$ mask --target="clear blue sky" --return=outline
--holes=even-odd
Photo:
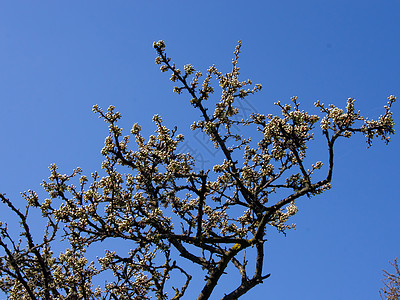
[[[253,82],[263,84],[263,91],[249,100],[260,113],[276,112],[272,105],[275,100],[287,101],[296,94],[305,109],[312,109],[315,100],[344,106],[348,97],[357,98],[357,108],[371,117],[377,117],[390,94],[400,95],[400,4],[399,0],[363,1],[340,0],[286,1],[98,1],[1,1],[0,6],[0,99],[1,107],[0,130],[0,192],[22,203],[18,193],[31,188],[43,194],[39,183],[49,175],[47,167],[54,162],[66,173],[79,165],[86,174],[100,169],[100,152],[108,127],[91,112],[92,104],[98,104],[105,108],[112,103],[123,115],[123,125],[127,133],[133,123],[139,122],[148,134],[152,131],[151,117],[156,113],[161,114],[169,128],[176,124],[194,148],[202,149],[187,127],[198,115],[188,103],[189,98],[172,93],[172,85],[154,62],[153,42],[162,39],[166,42],[168,55],[179,65],[190,63],[203,70],[214,63],[224,72],[229,71],[233,49],[240,38],[243,44],[240,62],[243,79],[251,78]],[[383,269],[389,267],[388,261],[400,255],[399,136],[394,136],[389,148],[378,142],[367,151],[365,141],[357,138],[349,143],[341,142],[336,149],[336,163],[332,190],[318,197],[298,201],[300,211],[296,217],[297,229],[286,236],[271,233],[266,248],[265,272],[273,275],[241,299],[329,299],[378,299]],[[395,122],[400,123],[399,102],[393,108]],[[207,160],[213,160],[211,153],[203,152]],[[1,219],[8,215],[2,210]],[[324,148],[316,145],[317,152]]]

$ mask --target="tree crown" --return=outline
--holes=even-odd
[[[221,73],[214,64],[203,74],[188,63],[181,72],[166,54],[164,41],[153,44],[161,71],[171,73],[170,81],[175,82],[174,92],[189,94],[191,105],[200,112],[201,118],[191,125],[191,129],[203,132],[223,156],[223,161],[216,161],[212,169],[196,170],[196,159],[188,153],[180,153],[177,149],[185,137],[174,129],[166,129],[160,116],[154,115],[155,133],[145,139],[138,124],[133,125],[129,136],[123,136],[123,129],[117,125],[121,115],[112,105],[106,111],[96,105],[92,108],[110,127],[101,153],[105,157],[101,167],[106,175],[102,177],[95,171],[90,179],[78,168],[68,175],[59,173],[56,165],[50,165],[51,176],[42,185],[50,196],[42,201],[33,190],[22,194],[27,201],[26,209],[22,212],[4,194],[0,194],[1,199],[20,220],[22,231],[20,242],[16,242],[5,223],[1,223],[0,232],[0,289],[13,299],[22,298],[33,299],[182,299],[193,276],[185,266],[185,260],[198,265],[204,272],[205,283],[197,299],[209,299],[230,263],[237,269],[240,282],[232,291],[227,291],[222,299],[236,299],[270,276],[263,273],[265,234],[270,225],[283,233],[295,225],[287,223],[291,217],[297,213],[296,200],[304,196],[314,196],[330,188],[333,172],[335,142],[340,138],[350,138],[353,134],[362,133],[366,138],[368,147],[372,145],[373,139],[377,137],[388,143],[394,130],[391,108],[397,97],[390,96],[384,112],[377,120],[370,120],[355,109],[355,100],[349,98],[344,109],[318,102],[314,103],[320,115],[310,114],[301,109],[297,97],[293,97],[290,104],[274,103],[281,109],[281,115],[254,113],[248,118],[239,119],[239,102],[262,89],[260,84],[252,85],[251,80],[240,81],[238,62],[241,43],[235,48],[231,72]],[[320,130],[326,142],[328,156],[326,171],[319,160],[308,166],[305,160],[309,143]],[[128,253],[107,250],[95,261],[88,260],[87,249],[104,241],[123,238],[132,248]],[[47,222],[45,233],[41,242],[34,241],[27,217],[30,208],[38,208]],[[68,249],[60,253],[54,253],[52,246],[61,237],[69,244]],[[105,273],[114,275],[102,286],[94,288],[93,279]],[[213,77],[217,80],[221,95],[213,108],[210,103],[215,91],[212,81]],[[254,136],[244,137],[236,131],[240,126],[254,131]],[[184,279],[176,282],[179,286],[175,287],[168,282],[174,275]],[[255,255],[241,259],[241,255],[250,247]],[[322,179],[315,179],[316,172],[326,172]],[[252,273],[246,266],[253,263]]]

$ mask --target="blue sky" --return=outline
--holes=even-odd
[[[171,93],[173,85],[154,62],[155,56],[152,43],[161,39],[167,43],[167,52],[179,66],[190,63],[202,70],[215,63],[220,70],[228,73],[234,48],[238,40],[242,40],[241,75],[263,85],[263,90],[248,101],[260,113],[278,112],[272,105],[275,100],[288,101],[296,94],[305,110],[312,110],[316,100],[344,107],[347,97],[357,98],[356,105],[361,112],[373,118],[379,116],[389,94],[400,95],[400,2],[396,0],[368,1],[323,1],[218,1],[50,1],[1,1],[0,6],[0,99],[2,114],[0,120],[0,191],[23,204],[18,193],[31,188],[43,194],[40,184],[49,174],[47,167],[54,162],[66,173],[79,165],[87,174],[100,169],[101,157],[100,152],[108,127],[91,112],[92,105],[97,104],[104,108],[113,103],[123,115],[122,127],[128,131],[133,123],[139,122],[146,133],[154,131],[150,118],[158,112],[169,127],[178,126],[192,148],[198,149],[212,163],[213,155],[208,153],[187,128],[199,115],[189,104],[189,98]],[[265,272],[273,275],[241,299],[377,299],[382,277],[382,269],[389,268],[388,261],[400,256],[399,191],[399,137],[395,135],[388,147],[379,142],[367,150],[363,139],[343,140],[337,146],[333,189],[318,197],[298,201],[300,211],[295,219],[298,228],[285,236],[271,232],[266,246]],[[399,102],[393,107],[395,123],[399,120]],[[324,149],[316,143],[313,152],[317,157]],[[8,214],[1,210],[0,215],[4,219]]]

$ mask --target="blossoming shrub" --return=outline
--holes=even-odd
[[[0,194],[2,201],[21,222],[21,239],[17,239],[5,223],[0,223],[0,289],[12,299],[182,299],[194,275],[187,267],[187,261],[197,265],[203,270],[204,286],[196,297],[200,299],[215,299],[212,295],[221,277],[232,265],[237,271],[238,285],[225,293],[222,299],[237,299],[270,276],[263,272],[265,233],[272,227],[283,233],[294,226],[288,220],[298,212],[295,202],[304,196],[313,197],[331,188],[334,160],[334,143],[341,138],[350,138],[353,134],[362,133],[366,138],[369,147],[376,136],[388,144],[394,125],[390,108],[397,98],[390,96],[383,115],[376,121],[365,118],[355,108],[355,99],[348,99],[345,109],[316,102],[316,115],[301,110],[298,98],[293,97],[290,104],[275,103],[282,110],[280,115],[254,113],[246,119],[238,119],[239,103],[263,88],[258,84],[253,86],[250,80],[240,81],[238,62],[241,43],[235,49],[231,72],[222,73],[213,65],[204,74],[191,65],[185,65],[181,72],[166,54],[164,41],[158,41],[154,46],[161,71],[171,73],[171,81],[176,83],[174,91],[179,94],[188,93],[191,106],[200,112],[201,118],[191,125],[191,129],[203,132],[221,154],[210,169],[197,170],[195,159],[188,153],[180,153],[177,149],[185,137],[174,129],[166,129],[160,116],[154,115],[155,133],[147,137],[143,136],[140,125],[134,124],[126,137],[117,123],[121,116],[112,105],[106,111],[96,105],[92,108],[110,127],[101,153],[105,157],[101,167],[106,175],[102,177],[96,172],[86,177],[79,167],[68,175],[60,173],[55,165],[50,166],[50,178],[42,183],[49,197],[42,200],[34,191],[23,193],[27,203],[25,210],[20,210],[4,194]],[[309,165],[305,161],[309,144],[316,133],[324,136],[328,157],[325,168],[320,160]],[[39,209],[48,223],[42,240],[34,240],[28,217],[29,209]],[[118,240],[128,244],[131,251],[106,250],[94,262],[86,251],[107,240]],[[52,251],[61,238],[68,243],[68,248],[58,254]],[[209,98],[215,98],[215,79],[221,93],[214,108]],[[93,282],[105,274],[109,275],[103,285],[95,286]],[[236,130],[243,127],[254,135],[244,137]],[[249,247],[254,255],[242,256]],[[250,264],[254,266],[251,274],[246,266]],[[279,197],[281,189],[286,196]]]

